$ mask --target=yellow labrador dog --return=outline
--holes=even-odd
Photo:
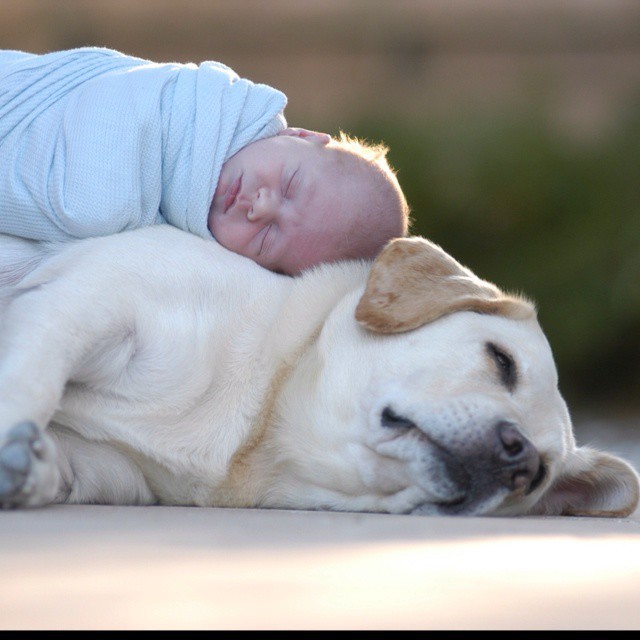
[[[7,507],[31,507],[57,503],[151,504],[351,510],[398,513],[481,515],[556,514],[623,516],[635,510],[639,493],[638,476],[629,464],[612,455],[576,446],[567,408],[558,390],[554,359],[531,304],[482,281],[435,245],[419,237],[392,241],[373,264],[355,261],[322,266],[294,279],[271,273],[215,244],[165,226],[64,245],[60,250],[6,237],[0,239],[1,316],[0,343],[0,503]]]

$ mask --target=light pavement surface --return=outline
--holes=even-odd
[[[0,629],[632,629],[640,627],[640,519],[620,520],[576,518],[440,518],[343,513],[156,507],[55,506],[43,510],[0,512]]]
[[[168,507],[56,506],[44,509],[0,512],[0,629],[608,629],[640,629],[640,510],[627,519],[555,518],[443,518],[344,513]],[[602,428],[594,422],[580,430],[585,438],[611,445],[637,465],[639,449],[635,431]]]

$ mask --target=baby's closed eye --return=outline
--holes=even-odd
[[[288,179],[285,180],[285,187],[282,195],[286,198],[291,198],[295,190],[297,182],[297,177],[300,169],[295,169],[297,170],[293,171]]]
[[[275,236],[275,226],[272,222],[263,226],[260,230],[257,235],[258,241],[258,255],[263,256],[267,254],[269,250],[273,243]]]

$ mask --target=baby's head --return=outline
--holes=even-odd
[[[298,129],[286,129],[279,135],[251,143],[229,159],[223,166],[208,218],[208,226],[217,241],[231,251],[247,256],[268,269],[293,275],[316,264],[344,259],[374,257],[389,239],[407,234],[409,210],[394,173],[386,162],[386,147],[367,145],[343,135],[337,140],[327,134]]]

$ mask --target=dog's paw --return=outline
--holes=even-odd
[[[12,427],[0,444],[0,507],[11,508],[23,506],[37,506],[49,503],[57,491],[58,479],[54,458],[55,453],[53,443],[48,442],[48,437],[32,422],[21,422]]]

